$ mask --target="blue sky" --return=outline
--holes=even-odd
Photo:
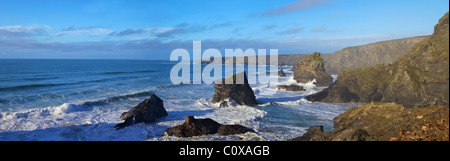
[[[279,0],[168,0],[163,1],[141,0],[19,0],[0,0],[0,58],[63,58],[86,59],[168,59],[172,50],[179,48],[191,49],[193,40],[202,41],[202,49],[217,48],[223,52],[225,48],[260,49],[278,49],[280,54],[306,54],[314,52],[331,53],[347,47],[387,40],[431,34],[439,18],[448,12],[449,1],[444,0]]]

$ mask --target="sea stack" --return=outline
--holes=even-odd
[[[144,122],[145,123],[149,123],[154,122],[157,118],[164,117],[168,115],[166,110],[165,109],[163,104],[163,100],[158,97],[154,94],[150,96],[150,98],[145,100],[127,112],[122,113],[120,117],[121,120],[125,120],[124,122],[116,125],[115,127],[120,129],[121,128],[135,124]]]
[[[281,77],[286,77],[286,75],[283,70],[282,68],[278,73],[278,76]]]
[[[327,87],[331,84],[332,84],[333,79],[330,74],[326,71],[323,65],[324,65],[324,61],[322,57],[321,58],[321,53],[316,52],[299,61],[294,67],[294,80],[295,80],[300,83],[306,83],[313,80],[316,80],[315,85],[321,87]]]
[[[252,89],[249,85],[245,71],[243,71],[221,80],[223,81],[221,83],[217,83],[214,85],[215,91],[214,97],[213,98],[212,103],[216,103],[225,101],[229,99],[230,99],[234,100],[237,104],[242,105],[254,106],[258,104],[256,100],[256,98]]]

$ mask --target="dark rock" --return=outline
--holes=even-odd
[[[204,119],[196,119],[192,116],[188,116],[187,118],[186,116],[185,122],[184,124],[167,129],[166,132],[169,136],[185,137],[189,137],[202,135],[213,134],[217,133],[219,128],[222,125],[213,120],[208,118]]]
[[[331,133],[327,132],[324,131],[322,125],[318,125],[320,126],[312,126],[308,129],[306,133],[299,137],[287,140],[288,141],[329,141],[330,139]]]
[[[358,69],[353,71],[344,71],[340,73],[334,84],[327,89],[306,98],[311,101],[340,102],[396,102],[402,104],[407,107],[426,107],[432,105],[440,105],[449,106],[449,22],[449,18],[448,13],[442,17],[436,26],[433,35],[421,42],[416,44],[412,49],[392,64],[382,64],[367,68]]]
[[[218,83],[214,85],[215,91],[214,97],[213,98],[212,103],[215,103],[224,101],[228,99],[232,99],[233,100],[240,105],[243,105],[254,106],[258,104],[256,100],[256,98],[252,89],[249,85],[245,71],[243,71],[235,74],[222,80],[222,83]],[[229,82],[230,84],[227,83]]]
[[[253,130],[240,125],[222,125],[213,120],[208,118],[202,119],[196,119],[192,116],[187,116],[184,124],[173,127],[170,128],[166,130],[167,135],[171,136],[184,137],[189,137],[203,135],[213,134],[217,133],[220,135],[227,135],[242,134],[248,132],[256,132]]]
[[[120,117],[121,120],[125,120],[125,122],[116,125],[115,128],[121,128],[132,125],[138,123],[149,123],[153,122],[158,118],[163,117],[168,115],[164,107],[163,102],[163,101],[154,94],[149,97],[151,98],[145,100],[129,111],[128,112],[124,112]]]
[[[358,129],[352,134],[351,139],[351,140],[360,141],[366,141],[366,138],[370,137],[369,136],[369,135],[367,131],[360,129]]]
[[[353,102],[357,102],[360,100],[358,95],[354,94],[355,93],[350,92],[348,88],[339,83],[335,83],[331,85],[330,86],[330,87],[325,89],[320,92],[307,96],[306,97],[307,100],[312,101],[336,102],[336,103]]]
[[[316,52],[298,62],[294,67],[294,80],[301,83],[306,83],[315,79],[316,80],[315,84],[320,87],[327,87],[332,83],[333,79],[329,73],[327,72],[323,66],[324,65],[324,61],[320,53]]]
[[[294,85],[278,85],[278,90],[285,89],[283,90],[290,91],[304,91],[304,88],[302,86]]]
[[[226,101],[222,101],[224,102],[221,102],[219,106],[220,108],[224,108],[228,107],[228,102]]]
[[[228,135],[241,134],[249,132],[255,132],[254,130],[247,128],[241,125],[223,125],[219,127],[218,132],[219,135]]]
[[[283,70],[282,68],[278,73],[278,76],[281,77],[286,77],[286,75]]]

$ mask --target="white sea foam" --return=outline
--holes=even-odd
[[[279,102],[275,102],[275,104],[282,105],[298,105],[302,104],[311,103],[311,102],[305,99],[300,99],[298,100],[293,101]]]
[[[86,107],[81,104],[72,104],[66,103],[59,106],[50,107],[39,109],[34,109],[18,112],[0,113],[0,140],[168,140],[163,138],[167,128],[182,124],[185,117],[191,115],[197,118],[210,118],[222,124],[242,124],[257,129],[257,123],[252,123],[255,119],[264,117],[266,112],[253,107],[234,105],[228,108],[219,108],[208,99],[203,98],[198,100],[186,100],[168,99],[164,100],[165,106],[168,112],[168,116],[160,119],[154,123],[133,125],[120,130],[115,130],[114,126],[122,121],[117,119],[125,110],[118,108],[112,109],[96,107]],[[234,139],[220,136],[219,139],[230,140]]]

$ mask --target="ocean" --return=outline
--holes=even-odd
[[[322,90],[311,82],[304,84],[293,81],[293,73],[287,70],[293,67],[278,67],[284,69],[288,77],[280,77],[278,84],[297,84],[303,86],[306,90],[301,92],[279,91],[266,85],[256,84],[251,86],[260,105],[253,107],[236,105],[226,108],[219,108],[217,104],[211,103],[214,93],[213,84],[186,84],[174,85],[170,80],[170,71],[177,62],[157,60],[64,60],[0,59],[0,140],[5,141],[15,140],[24,141],[120,141],[124,140],[139,141],[158,141],[203,140],[212,141],[229,140],[272,141],[285,140],[300,136],[312,125],[324,125],[324,130],[331,131],[333,126],[333,118],[353,107],[357,107],[361,104],[347,103],[343,104],[335,103],[309,102],[304,97]],[[182,124],[185,117],[190,115],[200,118],[210,118],[222,124],[239,124],[253,129],[258,133],[250,133],[227,136],[209,135],[185,138],[181,138],[165,135],[165,129]],[[160,119],[150,124],[142,123],[117,130],[113,127],[122,121],[118,119],[122,113],[127,111],[149,97],[153,92],[162,99],[169,116]],[[277,91],[272,95],[261,95],[265,91]],[[233,73],[223,73],[227,77]],[[252,76],[258,73],[247,73]],[[245,66],[246,69],[255,67]]]

